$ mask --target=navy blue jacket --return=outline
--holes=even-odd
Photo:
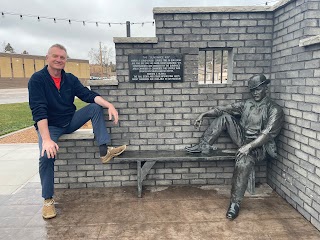
[[[33,118],[35,122],[35,126],[37,129],[37,122],[43,119],[48,119],[48,126],[66,127],[70,122],[75,112],[76,108],[74,104],[75,95],[76,96],[83,101],[89,103],[93,103],[95,97],[100,95],[83,86],[77,77],[70,73],[67,73],[63,70],[62,70],[60,91],[55,85],[54,82],[49,73],[46,65],[43,69],[33,74],[28,82],[29,98],[29,103]]]

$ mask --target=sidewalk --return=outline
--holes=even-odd
[[[146,187],[142,198],[137,198],[135,187],[98,188],[84,189],[56,189],[55,194],[57,217],[50,220],[44,220],[41,215],[42,204],[41,191],[38,174],[38,148],[36,144],[0,144],[0,181],[1,185],[0,202],[0,240],[11,240],[76,239],[149,240],[169,240],[173,239],[182,240],[209,240],[213,239],[222,240],[226,239],[249,240],[279,240],[283,239],[298,240],[320,240],[320,232],[314,227],[299,213],[267,185],[260,185],[257,189],[257,195],[252,196],[246,195],[238,218],[232,222],[225,218],[225,213],[228,206],[230,190],[228,186],[214,186]]]
[[[0,144],[0,195],[5,195],[12,194],[16,192],[28,182],[40,182],[39,178],[38,169],[38,163],[39,149],[37,144],[31,144]]]
[[[29,101],[28,96],[28,89],[26,88],[18,88],[14,89],[0,89],[0,104],[19,103],[23,102],[27,102]]]

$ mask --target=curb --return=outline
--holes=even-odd
[[[10,136],[23,131],[33,128],[35,126],[31,126],[29,127],[15,131],[4,135],[0,136],[0,139]]]

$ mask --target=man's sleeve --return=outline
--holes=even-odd
[[[100,96],[99,94],[91,90],[90,90],[86,87],[82,85],[82,84],[77,77],[73,76],[71,77],[73,77],[75,92],[75,96],[76,96],[83,101],[89,103],[94,103],[94,99],[96,96]]]
[[[269,116],[268,121],[265,128],[262,130],[262,134],[268,135],[270,138],[274,138],[280,133],[284,120],[284,114],[282,108],[279,106],[277,105],[270,108],[268,114]]]
[[[28,83],[29,99],[29,105],[32,113],[33,119],[36,123],[37,122],[43,119],[47,119],[48,117],[48,112],[47,114],[48,109],[48,105],[44,91],[40,81],[33,76],[32,76]]]

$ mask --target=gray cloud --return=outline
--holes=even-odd
[[[55,43],[61,43],[67,47],[69,55],[74,58],[88,59],[88,53],[91,48],[97,48],[100,41],[110,46],[113,46],[113,37],[126,36],[126,25],[112,25],[112,27],[100,24],[97,28],[95,24],[87,23],[84,27],[82,23],[62,21],[53,22],[53,20],[32,18],[24,16],[22,21],[19,16],[4,15],[5,17],[0,17],[0,43],[8,42],[13,46],[17,53],[27,50],[29,54],[40,55],[45,55],[49,46]],[[215,6],[222,5],[226,6],[247,5],[262,5],[266,1],[258,0],[226,0],[221,3],[215,0],[200,0],[196,1],[190,0],[125,0],[70,0],[66,1],[58,0],[53,1],[37,0],[30,0],[26,1],[16,0],[2,1],[0,5],[0,11],[10,12],[60,18],[72,19],[88,21],[89,20],[103,22],[124,22],[128,20],[132,22],[153,22],[153,15],[152,11],[153,7],[206,6]],[[144,24],[144,26],[136,25],[131,25],[131,36],[153,37],[155,33],[153,24]]]

